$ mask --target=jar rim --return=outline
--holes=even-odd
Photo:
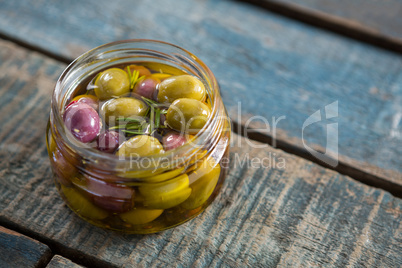
[[[103,152],[84,146],[84,144],[75,139],[71,139],[72,134],[66,130],[62,116],[64,110],[63,95],[60,94],[63,88],[63,80],[74,74],[74,69],[84,63],[89,64],[89,59],[96,59],[114,48],[118,48],[133,51],[150,51],[157,52],[166,56],[174,57],[177,61],[179,55],[173,54],[168,54],[150,49],[142,48],[144,47],[157,45],[176,50],[180,54],[180,59],[189,61],[190,64],[204,75],[203,80],[209,89],[212,106],[211,114],[203,128],[194,136],[191,143],[187,143],[179,147],[161,154],[152,155],[140,158],[147,158],[153,161],[164,157],[178,161],[183,161],[183,159],[179,160],[179,156],[188,158],[199,152],[202,148],[194,149],[194,144],[204,144],[213,140],[217,140],[216,133],[220,133],[216,129],[222,127],[222,119],[219,115],[224,108],[220,96],[219,87],[215,77],[211,70],[197,57],[189,51],[178,46],[164,41],[153,40],[149,39],[129,39],[111,42],[94,48],[84,53],[78,57],[67,66],[60,76],[53,92],[51,108],[52,115],[57,132],[61,137],[63,142],[72,152],[76,152],[87,161],[97,163],[100,161],[106,161],[113,165],[129,165],[132,159],[128,158],[122,159],[113,154]]]

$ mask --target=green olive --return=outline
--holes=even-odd
[[[220,175],[221,169],[220,165],[212,158],[208,158],[202,162],[200,166],[189,175],[189,179],[191,183],[190,186],[192,190],[192,194],[190,196],[186,201],[181,204],[182,207],[186,209],[192,209],[196,208],[200,206],[207,201],[210,196],[215,188],[218,181]]]
[[[168,126],[180,132],[185,132],[191,134],[196,134],[205,124],[207,122],[211,112],[209,107],[201,101],[192,99],[185,98],[181,98],[174,101],[170,106],[167,112],[166,118]]]
[[[142,101],[134,98],[126,97],[122,97],[120,98],[112,99],[104,103],[102,107],[102,114],[105,120],[109,125],[114,123],[119,117],[132,117],[145,116],[148,110],[148,106]]]
[[[97,77],[95,81],[95,88],[94,90],[97,97],[101,100],[105,100],[114,97],[121,96],[130,92],[130,83],[129,78],[127,73],[121,69],[117,68],[110,68],[100,73]]]
[[[204,101],[206,94],[205,86],[197,77],[189,75],[181,75],[177,76],[173,76],[166,79],[161,82],[159,86],[159,90],[157,98],[160,103],[171,103],[177,99],[182,98],[188,98],[197,100]]]
[[[61,190],[65,197],[70,208],[78,214],[83,217],[95,220],[100,220],[105,218],[109,215],[108,214],[107,212],[91,203],[89,200],[72,188],[69,188],[62,185]]]
[[[143,157],[162,153],[164,152],[163,147],[159,141],[155,138],[151,136],[145,135],[137,135],[124,142],[120,147],[116,153],[117,156],[134,157]]]
[[[152,221],[159,217],[163,212],[163,210],[162,209],[158,209],[152,210],[148,209],[134,208],[133,210],[123,213],[119,215],[122,220],[128,223],[135,225],[144,224]]]
[[[167,209],[178,205],[186,200],[190,196],[191,192],[191,188],[189,188],[189,178],[185,173],[171,180],[159,183],[148,184],[138,187],[140,193],[144,198],[144,206],[149,208],[156,209]]]

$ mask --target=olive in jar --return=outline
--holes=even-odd
[[[128,74],[124,70],[117,68],[111,68],[102,72],[96,77],[95,82],[95,86],[94,91],[97,97],[101,100],[106,100],[110,98],[115,97],[121,96],[129,93],[130,89],[130,83]]]
[[[112,99],[104,103],[101,109],[101,112],[107,124],[111,124],[115,123],[118,118],[123,118],[141,116],[145,116],[148,110],[148,106],[142,101],[138,99],[127,97],[118,98]]]
[[[186,98],[181,98],[174,101],[170,106],[167,112],[166,118],[168,126],[180,132],[185,132],[191,134],[195,134],[199,132],[204,126],[208,120],[211,113],[210,109],[207,105],[202,102],[198,100]]]
[[[188,98],[198,100],[203,102],[206,96],[206,92],[204,84],[196,77],[191,75],[181,75],[170,77],[162,81],[159,86],[159,90],[157,98],[160,103],[171,103],[180,98]]]

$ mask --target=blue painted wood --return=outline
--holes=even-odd
[[[198,217],[179,227],[153,235],[125,235],[97,228],[80,219],[64,205],[53,184],[44,137],[51,92],[58,75],[65,65],[7,42],[0,41],[0,104],[0,114],[9,115],[0,121],[0,224],[12,225],[51,244],[64,256],[88,267],[221,267],[304,267],[402,267],[400,232],[402,216],[402,200],[394,197],[387,192],[364,185],[349,178],[305,160],[257,142],[251,144],[245,139],[233,134],[230,171],[221,193],[213,204]]]
[[[37,241],[18,233],[0,226],[0,267],[9,268],[7,267],[14,268],[22,267],[27,268],[42,267],[48,262],[51,257],[51,252],[49,248],[45,245]]]
[[[313,28],[282,17],[277,16],[247,4],[225,0],[215,1],[195,1],[179,0],[171,1],[151,0],[134,3],[124,0],[112,1],[97,1],[93,0],[60,2],[56,1],[37,2],[0,0],[0,32],[41,48],[52,53],[72,59],[90,48],[119,39],[136,38],[158,39],[174,43],[195,53],[210,66],[220,82],[225,103],[231,112],[233,120],[244,125],[252,114],[268,118],[272,130],[266,134],[273,136],[273,117],[287,116],[278,123],[276,137],[304,150],[302,139],[302,126],[309,116],[326,105],[338,101],[339,109],[339,159],[353,167],[400,186],[402,185],[402,167],[400,159],[402,152],[402,125],[401,121],[402,85],[402,59],[399,55]],[[304,138],[309,147],[326,149],[326,124],[319,122],[305,129]],[[242,117],[236,117],[240,101]]]
[[[377,34],[401,41],[402,41],[402,21],[401,17],[402,11],[402,0],[384,0],[380,1],[374,0],[339,0],[335,1],[329,0],[263,0],[267,2],[280,3],[292,8],[302,9],[308,12],[316,13],[319,12],[324,15],[328,15],[336,18],[343,19],[343,23],[348,27],[354,27],[365,28],[370,31]]]

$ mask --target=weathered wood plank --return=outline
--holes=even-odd
[[[78,265],[73,262],[70,260],[58,255],[55,255],[46,267],[47,268],[83,268],[83,266]]]
[[[264,0],[265,2],[272,3],[280,3],[287,7],[298,10],[302,10],[308,14],[319,14],[323,16],[328,16],[327,20],[332,20],[332,18],[345,24],[346,27],[356,27],[360,29],[366,29],[367,31],[398,40],[402,43],[402,21],[401,17],[402,11],[402,1],[398,0],[384,0],[380,1],[374,0],[339,0],[335,1],[327,0]]]
[[[388,188],[402,189],[402,167],[400,159],[402,152],[402,123],[401,119],[402,85],[402,58],[398,55],[274,15],[253,6],[233,1],[187,1],[183,0],[167,1],[156,0],[140,1],[134,5],[124,0],[110,2],[89,0],[72,3],[13,1],[0,0],[0,32],[41,48],[62,57],[73,58],[93,47],[118,39],[139,38],[159,39],[180,45],[195,53],[211,67],[220,82],[224,99],[234,121],[245,126],[254,114],[268,119],[270,127],[266,134],[306,152],[302,138],[303,124],[309,116],[326,105],[338,101],[339,151],[339,160],[361,173],[361,179],[372,176],[381,182],[389,182]],[[304,140],[307,145],[320,151],[325,151],[326,142],[326,122],[318,122],[304,129]],[[262,122],[261,117],[251,121],[251,126]],[[237,116],[239,107],[241,101],[241,116]],[[272,120],[282,116],[287,117],[279,121]],[[272,131],[276,121],[277,131]]]
[[[0,267],[21,268],[41,267],[47,263],[51,257],[51,251],[48,246],[28,237],[21,234],[13,231],[0,226]]]
[[[97,262],[115,267],[174,267],[179,265],[183,267],[245,267],[305,266],[358,267],[400,267],[402,246],[401,239],[402,201],[381,190],[366,186],[349,178],[305,160],[260,143],[249,144],[248,140],[234,135],[230,171],[221,193],[211,207],[194,220],[176,228],[152,235],[125,235],[96,228],[78,218],[64,205],[53,184],[45,145],[44,132],[50,100],[50,93],[57,75],[64,65],[6,42],[0,42],[0,102],[0,114],[12,115],[0,121],[0,176],[0,223],[12,225],[50,243],[64,256],[87,266],[99,266]],[[265,146],[257,149],[254,145]]]

